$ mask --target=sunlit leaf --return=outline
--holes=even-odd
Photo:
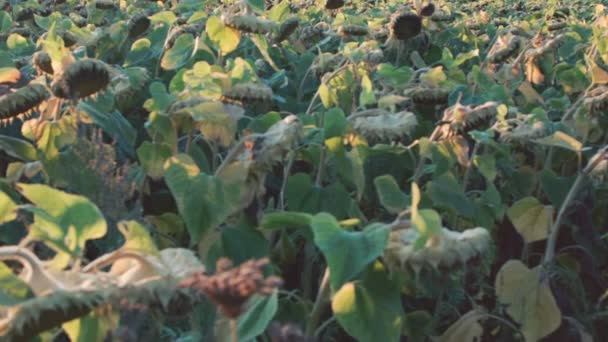
[[[85,197],[68,193],[40,184],[30,184],[18,183],[18,189],[23,195],[36,206],[38,210],[27,209],[34,212],[34,223],[31,227],[30,237],[40,240],[58,249],[57,253],[62,253],[64,249],[79,257],[83,256],[85,244],[88,240],[101,238],[106,234],[107,225],[103,215],[96,205]],[[56,227],[59,231],[52,232],[50,227]]]
[[[0,224],[2,224],[13,220],[17,218],[17,214],[16,210],[17,206],[15,202],[4,192],[0,191]]]
[[[218,45],[222,54],[222,55],[226,55],[235,50],[240,42],[240,32],[232,28],[228,27],[224,25],[219,17],[215,16],[210,16],[207,21],[206,31],[210,39]]]

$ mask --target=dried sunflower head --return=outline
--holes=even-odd
[[[262,83],[247,82],[245,83],[239,83],[229,88],[224,91],[222,97],[227,100],[232,101],[257,102],[268,102],[272,101],[273,93],[272,88]]]
[[[449,123],[451,129],[458,131],[469,129],[479,123],[493,118],[497,115],[497,111],[499,104],[496,102],[492,101],[476,106],[465,106],[459,103],[457,103],[453,106],[445,110],[442,120],[445,123]]]
[[[410,88],[405,91],[404,94],[410,97],[415,104],[429,105],[433,105],[446,104],[448,101],[449,93],[450,93],[448,89],[436,87],[416,86],[417,87]]]
[[[147,31],[150,25],[150,19],[146,15],[140,14],[133,17],[129,20],[128,27],[128,34],[129,38],[134,38],[138,37]]]
[[[417,15],[413,13],[407,12],[398,12],[392,16],[389,26],[390,31],[392,36],[396,37],[399,40],[407,40],[417,35],[421,32],[422,28],[422,22],[421,18]]]
[[[234,14],[223,14],[222,17],[223,24],[227,26],[240,31],[250,33],[265,34],[270,32],[274,30],[276,26],[276,23],[272,21],[262,19],[254,15],[246,14],[242,15]]]
[[[94,95],[103,90],[110,84],[110,69],[104,62],[94,59],[84,59],[73,62],[69,65],[65,71],[54,80],[51,86],[51,90],[56,97],[71,99],[80,99]]]
[[[429,17],[433,15],[435,12],[435,5],[432,3],[428,3],[428,4],[421,8],[420,13],[421,16]]]
[[[513,127],[508,130],[501,132],[499,140],[506,142],[513,142],[521,144],[524,144],[534,139],[541,138],[549,134],[549,130],[545,122],[541,121],[537,121],[531,124],[521,122],[517,122],[514,127]]]
[[[288,38],[291,34],[295,32],[295,31],[299,25],[299,21],[298,17],[294,16],[283,21],[280,25],[276,34],[275,33],[274,42],[279,43],[283,41]]]
[[[338,9],[344,6],[345,3],[344,0],[326,0],[324,5],[325,9],[333,10]]]
[[[375,109],[367,111],[353,114],[350,119],[355,131],[369,140],[389,141],[411,134],[414,129],[417,125],[417,121],[416,117],[413,113],[405,111],[394,113],[379,109]]]
[[[501,63],[506,61],[510,57],[516,54],[517,51],[519,50],[520,40],[519,36],[510,34],[508,35],[499,37],[494,45],[489,52],[487,58],[490,63]]]
[[[0,96],[0,124],[6,124],[11,123],[14,119],[19,118],[21,119],[27,116],[51,96],[45,85],[33,83],[18,89],[16,91]]]
[[[37,51],[32,57],[32,61],[35,68],[40,74],[45,73],[52,75],[54,72],[52,65],[52,62],[50,57],[49,54],[43,51]]]
[[[408,228],[395,230],[390,233],[389,240],[383,257],[391,270],[406,272],[412,269],[417,272],[424,267],[429,266],[436,269],[440,267],[446,268],[467,263],[471,259],[480,255],[489,249],[491,238],[487,229],[478,227],[459,232],[448,229],[444,227],[439,233],[428,239],[424,247],[420,249],[415,249],[415,243],[421,235],[416,229]]]
[[[368,29],[366,26],[358,25],[354,25],[350,24],[352,25],[343,25],[338,28],[338,34],[345,36],[364,36],[368,34]]]

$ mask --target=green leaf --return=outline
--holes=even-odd
[[[116,139],[120,147],[131,156],[135,155],[134,146],[137,133],[135,128],[131,124],[120,112],[114,111],[109,113],[101,111],[93,105],[85,102],[80,102],[78,105],[78,109],[80,109],[82,114],[90,117],[96,125],[102,128],[105,133]]]
[[[4,34],[9,32],[12,26],[12,20],[10,14],[5,11],[0,11],[0,33]]]
[[[16,138],[3,135],[0,135],[0,150],[2,150],[10,156],[27,162],[37,160],[37,153],[35,147],[30,143],[24,140]]]
[[[269,242],[265,237],[260,230],[254,229],[244,224],[238,224],[240,225],[224,227],[221,232],[220,244],[222,255],[228,257],[233,263],[237,265],[251,259],[256,259],[268,256],[270,248]]]
[[[30,184],[18,183],[18,190],[38,208],[27,208],[34,213],[34,221],[30,231],[30,237],[43,241],[53,247],[60,254],[67,252],[74,256],[83,257],[85,243],[89,240],[101,238],[107,233],[107,225],[103,215],[94,203],[85,197],[68,193],[40,184]],[[66,255],[60,255],[61,261],[57,266],[65,262]]]
[[[370,263],[383,253],[385,247],[388,241],[389,229],[386,225],[377,223],[367,226],[362,232],[352,232],[344,231],[340,226],[337,220],[332,215],[325,213],[319,213],[312,218],[311,225],[314,235],[314,241],[326,258],[330,272],[330,280],[331,288],[335,290],[340,288],[344,283],[350,280],[358,274]]]
[[[293,228],[304,228],[309,226],[311,221],[312,215],[306,213],[292,212],[282,211],[284,212],[274,212],[265,214],[262,218],[260,225],[261,227],[266,229],[275,230]]]
[[[33,293],[27,284],[16,275],[14,274],[12,269],[0,261],[0,284],[3,284],[0,287],[0,308],[11,306],[21,303],[34,296]]]
[[[63,21],[63,16],[58,12],[54,12],[50,15],[45,17],[37,15],[34,15],[34,20],[37,26],[47,31],[53,23],[54,24],[61,29],[68,30],[71,25],[69,21]]]
[[[390,279],[381,263],[377,262],[366,272],[362,282],[346,282],[333,296],[331,304],[333,312],[341,326],[358,341],[399,341],[402,327],[404,314],[400,299],[400,288],[394,279]]]
[[[499,192],[494,184],[488,184],[487,188],[482,194],[480,198],[481,204],[491,209],[494,214],[494,218],[498,221],[501,221],[504,215],[505,211],[505,207],[503,203],[502,204],[502,199]]]
[[[426,338],[432,334],[432,326],[433,320],[431,315],[426,311],[418,310],[407,313],[404,318],[403,330],[403,334],[408,337],[408,341],[417,342],[422,342],[426,341]]]
[[[147,175],[153,179],[158,180],[164,175],[164,164],[167,159],[172,156],[172,148],[165,144],[146,141],[145,140],[137,150],[137,155],[140,163]]]
[[[413,69],[409,67],[404,67],[396,68],[390,64],[382,63],[377,68],[378,75],[382,77],[387,79],[394,86],[401,86],[408,83],[412,77],[414,73]]]
[[[327,212],[335,216],[339,219],[343,219],[356,216],[357,209],[357,205],[351,197],[349,193],[341,183],[336,182],[327,187],[323,188],[315,186],[311,178],[308,174],[298,173],[289,177],[285,193],[285,197],[290,209],[290,210],[314,214],[323,211]]]
[[[126,57],[125,66],[130,66],[137,65],[141,63],[144,63],[150,59],[152,55],[151,47],[152,43],[148,38],[141,38],[134,42],[133,43]]]
[[[239,341],[253,341],[258,336],[263,333],[266,328],[274,316],[278,308],[278,293],[276,290],[273,294],[267,297],[255,296],[251,301],[249,309],[238,318],[237,329]]]
[[[560,177],[552,171],[548,169],[544,169],[540,174],[539,180],[543,191],[546,195],[555,208],[560,208],[574,182],[574,177]]]
[[[474,164],[478,169],[481,174],[485,177],[488,182],[493,182],[497,175],[496,165],[496,161],[494,155],[490,154],[486,154],[482,155],[475,155],[474,160]]]
[[[16,213],[17,206],[15,202],[4,192],[0,191],[0,224],[1,224],[15,220],[17,217],[17,211]]]
[[[212,41],[218,45],[222,55],[226,55],[235,50],[240,42],[240,33],[239,31],[224,25],[219,17],[215,16],[212,16],[207,19],[206,31],[211,41]]]
[[[445,174],[440,177],[435,179],[428,184],[428,193],[433,202],[438,206],[454,209],[459,215],[469,218],[473,217],[475,212],[475,208],[465,194],[460,185],[451,174]]]
[[[152,138],[154,142],[162,143],[170,147],[172,151],[177,151],[177,133],[175,128],[169,116],[162,114],[158,112],[151,112],[148,117],[148,121],[145,126],[149,134]]]
[[[179,68],[186,64],[192,57],[194,52],[195,44],[195,37],[191,34],[181,34],[177,39],[172,47],[164,54],[160,65],[163,69],[168,70],[174,70]]]
[[[572,151],[576,152],[580,152],[582,149],[582,143],[577,140],[569,135],[565,133],[560,131],[556,131],[550,136],[534,140],[537,143],[544,145],[559,147]]]
[[[197,244],[207,231],[224,222],[233,211],[239,199],[239,189],[228,189],[218,177],[202,174],[190,156],[184,154],[180,154],[167,160],[165,164],[165,180],[176,201],[179,212],[184,219],[193,245]]]
[[[534,197],[525,197],[512,205],[507,211],[507,215],[515,227],[518,232],[523,238],[526,243],[547,239],[552,223],[554,210],[552,206],[546,206],[541,203]]]
[[[269,53],[269,45],[267,40],[263,35],[259,34],[255,34],[250,36],[251,41],[254,43],[260,52],[260,53],[273,69],[278,72],[280,69],[275,63]]]
[[[571,94],[581,92],[585,90],[589,86],[589,81],[584,73],[575,67],[571,67],[561,71],[556,72],[556,77],[557,81],[561,84],[567,94]]]
[[[293,210],[309,213],[315,213],[320,211],[321,199],[321,188],[315,187],[309,175],[307,174],[299,173],[289,177],[285,192],[285,196],[290,209]]]
[[[246,0],[247,3],[254,11],[258,12],[262,12],[265,8],[266,5],[264,0]]]
[[[267,131],[272,125],[281,120],[281,115],[277,112],[268,112],[268,113],[256,117],[251,121],[247,127],[250,130],[255,133],[263,133]]]
[[[145,109],[151,112],[157,111],[161,112],[165,110],[175,101],[175,97],[167,92],[166,86],[160,82],[152,82],[149,87],[151,98],[147,100],[144,104]]]
[[[383,207],[393,214],[397,214],[408,208],[409,201],[406,195],[402,192],[393,176],[391,175],[385,175],[374,178],[374,182],[379,199]]]
[[[324,137],[326,140],[333,137],[340,137],[343,135],[347,125],[347,122],[343,111],[339,108],[332,108],[325,113],[323,130],[324,132]]]

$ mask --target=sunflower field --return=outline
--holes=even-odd
[[[163,341],[288,342],[344,341],[471,342],[602,341],[608,339],[608,2],[588,0],[383,0],[158,0],[0,0],[0,341],[107,342]]]

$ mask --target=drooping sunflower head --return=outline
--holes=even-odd
[[[49,54],[43,51],[37,51],[32,57],[32,61],[35,68],[40,74],[45,73],[52,75],[54,72],[52,65],[52,62],[50,57]]]
[[[52,92],[57,97],[69,99],[80,99],[94,95],[103,90],[110,84],[110,72],[109,68],[104,62],[94,59],[83,59],[72,63],[67,68],[51,85]]]
[[[50,97],[50,93],[45,86],[41,84],[31,83],[11,93],[0,96],[0,123],[2,125],[11,123],[16,118],[22,119],[27,116]]]
[[[139,14],[130,19],[128,25],[128,34],[129,38],[135,38],[141,35],[149,29],[150,23],[150,19],[146,16],[142,14]]]
[[[393,36],[400,40],[407,40],[414,37],[420,33],[422,29],[422,22],[421,18],[417,15],[413,13],[407,12],[399,12],[392,16],[389,26],[390,31]]]
[[[420,13],[421,16],[429,17],[433,15],[435,11],[435,5],[432,3],[428,3],[428,4],[421,8]]]
[[[344,0],[326,0],[325,3],[325,9],[333,10],[338,9],[344,6],[345,3]]]

